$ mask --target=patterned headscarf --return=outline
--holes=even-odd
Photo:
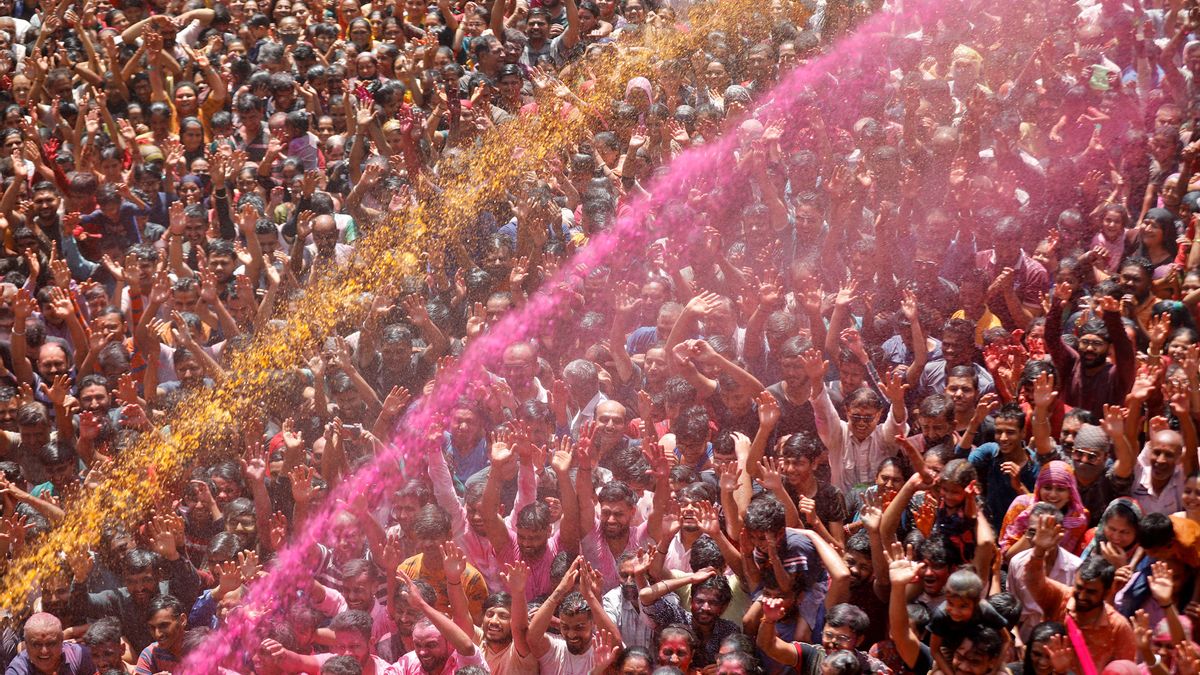
[[[1010,512],[1019,511],[1015,517],[1005,516],[1006,524],[1003,531],[1002,547],[1013,542],[1028,530],[1031,513],[1031,507],[1040,500],[1040,490],[1047,486],[1066,487],[1070,493],[1070,501],[1066,509],[1063,524],[1064,531],[1063,548],[1077,554],[1082,546],[1084,536],[1088,528],[1088,511],[1081,499],[1071,465],[1055,459],[1041,468],[1035,486],[1034,493],[1020,496],[1010,505]]]

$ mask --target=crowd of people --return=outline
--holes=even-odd
[[[421,252],[421,268],[360,299],[364,309],[284,370],[259,374],[275,392],[254,418],[206,437],[202,455],[141,518],[109,517],[95,547],[61,554],[20,606],[3,608],[0,663],[6,675],[182,672],[232,620],[277,609],[242,650],[206,671],[235,675],[780,675],[1091,675],[1200,674],[1200,247],[1195,245],[1200,196],[1200,8],[1191,0],[1051,0],[1047,2],[780,0],[750,8],[725,31],[698,28],[730,4],[665,0],[449,0],[362,3],[358,0],[0,0],[0,568],[8,570],[104,483],[123,452],[169,431],[185,405],[236,377],[233,356],[281,327],[323,278],[345,273],[394,212],[454,196],[441,186],[472,174],[472,152],[548,109],[591,130]],[[305,583],[278,595],[278,608],[250,605],[247,588],[271,574],[273,559],[383,447],[465,349],[552,285],[565,307],[535,339],[515,341],[433,425],[389,498],[337,501],[330,533],[306,553]],[[722,171],[656,216],[688,225],[645,248],[549,285],[686,151],[734,134]],[[783,116],[762,114],[779,81],[833,49],[859,25],[870,47],[821,61],[812,89]],[[596,63],[649,57],[654,77],[632,77],[616,99],[596,105]],[[654,52],[682,35],[696,42],[690,54]]]

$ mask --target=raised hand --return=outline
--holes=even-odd
[[[592,647],[593,653],[593,672],[608,672],[624,649],[620,640],[613,636],[606,630],[599,630],[595,635]]]
[[[783,620],[786,612],[786,608],[784,604],[784,598],[762,598],[762,608],[765,620],[771,622],[778,622]]]
[[[802,354],[800,358],[802,367],[814,386],[823,382],[826,373],[829,365],[828,361],[823,359],[823,355],[820,350],[815,349],[811,349]]]
[[[452,583],[461,583],[462,578],[466,571],[467,566],[466,555],[462,548],[450,541],[441,543],[440,548],[443,558],[443,563],[447,582]]]
[[[268,459],[265,447],[259,441],[247,445],[245,453],[240,462],[244,477],[251,484],[261,483],[265,481],[268,473]]]
[[[860,520],[869,532],[877,532],[880,526],[883,510],[880,503],[880,499],[878,495],[867,492],[863,496],[864,502],[863,506],[859,509],[859,516]]]
[[[739,486],[742,474],[742,469],[733,462],[728,462],[718,467],[718,471],[719,489],[724,492],[732,492]]]
[[[312,484],[312,480],[315,473],[314,469],[305,465],[299,465],[292,468],[289,474],[292,495],[295,502],[305,504],[311,502],[314,492]]]
[[[1058,392],[1053,389],[1054,384],[1048,372],[1041,372],[1034,383],[1033,400],[1035,407],[1045,411],[1048,411],[1058,396]]]
[[[781,411],[777,399],[770,393],[764,390],[757,395],[755,399],[757,406],[757,412],[760,426],[772,429],[778,424],[781,416]]]
[[[1075,651],[1068,637],[1061,635],[1055,635],[1043,645],[1051,663],[1053,673],[1065,673],[1075,670]]]
[[[217,594],[223,596],[232,592],[241,586],[243,581],[236,561],[228,560],[216,564],[215,569],[218,580]]]
[[[164,514],[153,517],[148,526],[150,549],[169,560],[178,559],[179,555],[178,549],[183,542],[177,535],[178,530],[176,521],[182,522],[180,518],[172,514]]]
[[[884,552],[888,562],[889,580],[893,585],[904,586],[915,583],[920,579],[923,572],[923,563],[914,562],[911,552],[911,547],[907,552],[902,544],[894,541],[888,550]]]
[[[1174,604],[1174,597],[1175,585],[1172,571],[1169,565],[1164,561],[1153,562],[1151,569],[1152,575],[1149,581],[1149,586],[1153,599],[1162,607],[1167,607]]]
[[[1064,536],[1064,531],[1063,527],[1053,515],[1041,516],[1037,525],[1037,529],[1032,541],[1033,546],[1044,554],[1058,547]]]
[[[767,457],[761,460],[758,464],[760,478],[759,481],[763,488],[769,491],[775,492],[783,490],[783,483],[782,472],[783,468],[782,461]]]
[[[553,454],[551,461],[551,467],[559,474],[569,471],[573,461],[572,445],[570,437],[565,436],[559,439],[558,447]]]
[[[720,521],[718,517],[715,505],[704,501],[697,502],[697,511],[696,518],[701,532],[716,540],[720,533]]]
[[[510,592],[514,594],[519,590],[523,592],[526,587],[529,575],[529,569],[527,564],[523,561],[519,560],[511,564],[505,564],[503,569],[500,573],[501,579]]]
[[[895,369],[885,377],[879,385],[882,392],[894,406],[904,406],[905,394],[911,386],[907,384],[904,376],[899,369]]]
[[[1142,364],[1139,368],[1129,395],[1135,399],[1144,402],[1155,389],[1163,373],[1163,368],[1159,365]]]

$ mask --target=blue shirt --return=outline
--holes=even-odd
[[[646,326],[635,329],[627,338],[626,345],[626,350],[629,354],[634,355],[644,353],[659,341],[657,326]]]
[[[1019,494],[1013,489],[1009,476],[1001,470],[1001,465],[1006,461],[1000,454],[1000,449],[998,443],[992,442],[972,449],[968,459],[974,465],[984,489],[985,497],[985,512],[995,532],[1000,532],[1003,519],[1009,507]],[[1028,454],[1028,461],[1022,466],[1019,476],[1020,481],[1029,491],[1033,491],[1040,468],[1032,449],[1027,447],[1022,449]]]
[[[88,649],[83,644],[66,642],[63,646],[63,657],[62,662],[56,671],[56,675],[94,675],[96,668],[93,663]],[[29,661],[28,652],[22,652],[11,662],[5,671],[5,675],[32,675],[40,672]]]
[[[465,451],[454,447],[449,432],[444,433],[447,463],[456,480],[464,486],[470,477],[489,466],[490,461],[486,436],[481,437],[475,446]]]

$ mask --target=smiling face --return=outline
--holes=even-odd
[[[511,621],[511,613],[509,608],[497,606],[486,609],[483,619],[483,628],[485,637],[490,643],[505,644],[512,640]]]
[[[1059,509],[1063,509],[1070,503],[1071,497],[1070,489],[1066,486],[1047,483],[1038,489],[1039,500],[1049,503]]]
[[[27,627],[25,633],[25,643],[30,663],[40,673],[57,673],[63,659],[63,634],[61,627],[57,629],[45,628],[32,628]]]
[[[580,614],[569,614],[560,616],[560,632],[567,645],[569,652],[576,655],[583,654],[590,649],[594,625],[590,613],[585,612]]]
[[[183,635],[187,625],[186,614],[175,614],[173,609],[166,608],[153,613],[148,622],[151,635],[159,644],[159,646],[177,655],[180,653]]]

